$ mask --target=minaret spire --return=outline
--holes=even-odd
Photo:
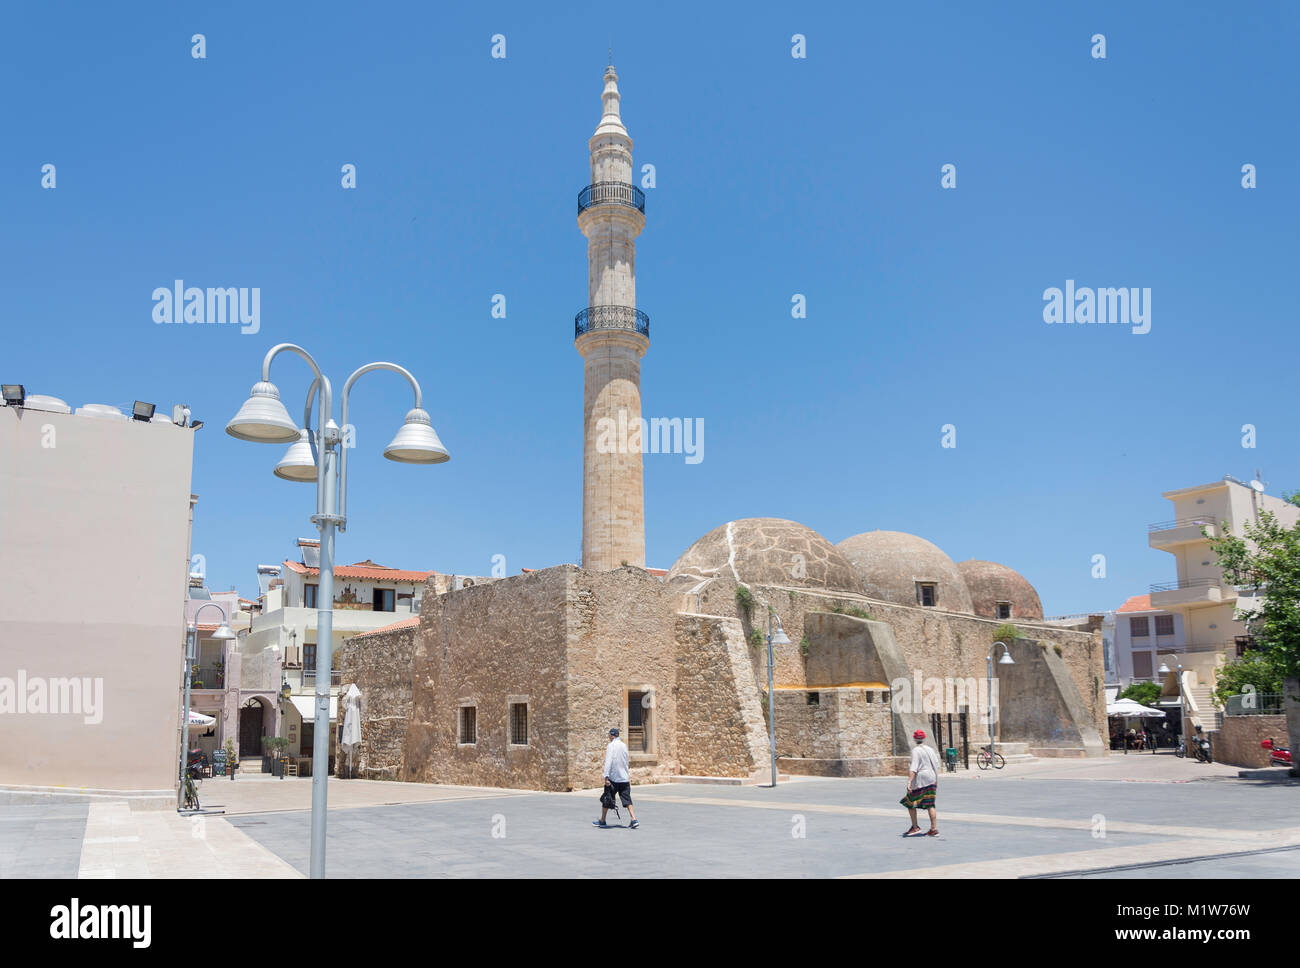
[[[588,306],[575,317],[575,346],[584,359],[584,450],[582,567],[592,570],[611,570],[625,564],[644,568],[644,514],[640,382],[640,360],[649,347],[649,318],[636,308],[635,240],[644,227],[644,193],[633,183],[632,142],[621,119],[619,90],[610,47],[610,65],[605,69],[601,120],[589,142],[591,182],[578,196],[578,225],[588,241]]]

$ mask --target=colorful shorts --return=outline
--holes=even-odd
[[[937,784],[933,784],[911,791],[899,801],[904,807],[930,809],[935,806],[937,788]]]

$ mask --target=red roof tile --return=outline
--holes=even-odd
[[[437,573],[436,571],[414,571],[389,568],[379,565],[368,560],[350,565],[335,566],[334,577],[338,579],[371,580],[418,583]],[[283,564],[300,575],[309,576],[319,576],[320,568],[308,567],[300,563],[285,560]]]
[[[356,639],[368,636],[381,634],[399,629],[418,626],[420,620],[417,616],[404,620],[350,637]]]
[[[1151,604],[1150,594],[1133,596],[1126,600],[1124,604],[1117,609],[1117,612],[1125,612],[1148,611],[1154,610]]]

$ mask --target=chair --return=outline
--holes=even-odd
[[[298,764],[296,759],[292,758],[286,758],[285,769],[284,771],[286,775],[297,777],[298,775]]]

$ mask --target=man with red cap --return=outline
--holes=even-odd
[[[906,795],[899,802],[909,810],[911,825],[904,837],[919,834],[921,829],[917,823],[917,808],[921,807],[927,810],[931,826],[925,836],[938,836],[937,819],[935,806],[938,776],[940,765],[937,753],[923,743],[927,734],[919,729],[912,734],[916,745],[912,752]]]

